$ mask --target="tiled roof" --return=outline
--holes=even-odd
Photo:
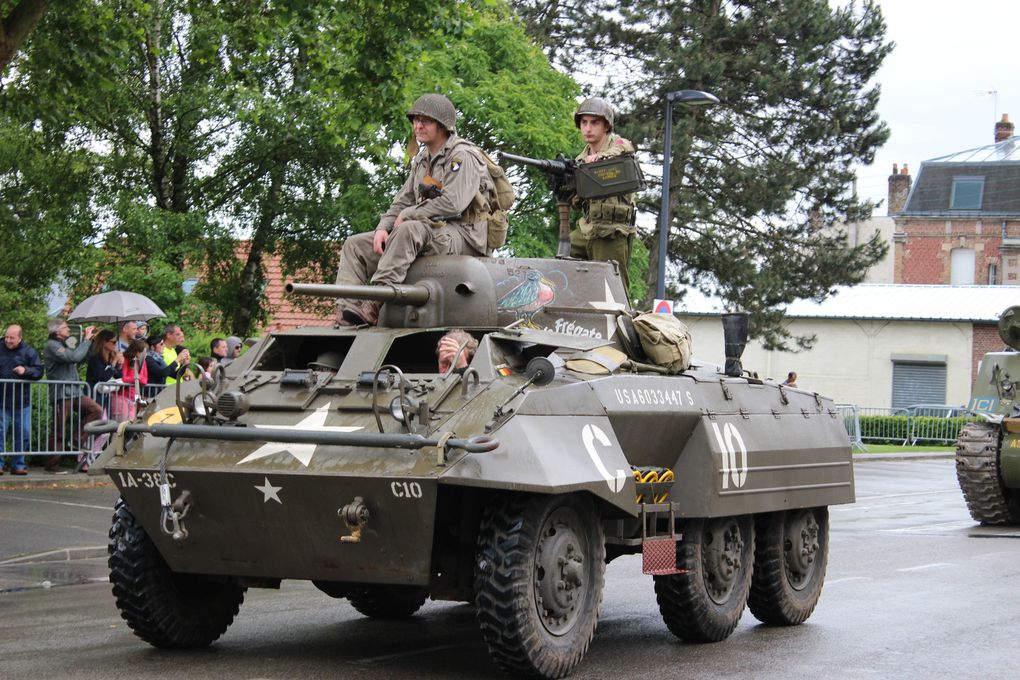
[[[284,277],[279,254],[264,257],[267,285],[263,295],[267,298],[269,313],[269,322],[264,330],[282,330],[296,328],[302,326],[331,326],[333,320],[332,301],[322,301],[311,298],[296,298],[285,295],[284,284],[295,277]],[[318,313],[312,310],[316,304],[323,310]]]
[[[898,214],[902,216],[943,217],[950,218],[1013,217],[1020,216],[1020,137],[1014,136],[997,143],[936,158],[922,162],[917,178],[910,192],[903,210]],[[955,178],[972,178],[982,180],[980,207],[976,209],[956,209],[950,207]]]
[[[863,284],[852,287],[839,287],[836,294],[819,303],[809,300],[798,300],[789,305],[786,312],[786,318],[913,320],[927,321],[961,321],[985,323],[996,323],[1002,310],[1010,306],[1020,304],[1020,286],[978,286],[875,284]],[[695,290],[690,290],[681,302],[674,307],[677,315],[712,316],[720,314],[725,308],[719,298],[710,298]]]

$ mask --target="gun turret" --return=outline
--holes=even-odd
[[[312,283],[286,283],[285,290],[292,295],[383,301],[378,325],[385,328],[432,328],[441,327],[496,328],[522,322],[531,327],[608,339],[614,334],[616,309],[626,309],[626,297],[616,263],[494,258],[463,256],[430,256],[417,259],[412,265],[403,283],[390,285],[336,285]]]
[[[1002,312],[998,324],[998,330],[1000,337],[1006,345],[1016,350],[1020,350],[1020,306],[1011,306]]]

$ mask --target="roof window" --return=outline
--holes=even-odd
[[[980,210],[982,201],[983,193],[984,177],[961,177],[953,177],[952,191],[950,201],[950,209],[963,210]]]

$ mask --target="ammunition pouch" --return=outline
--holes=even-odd
[[[680,373],[689,367],[692,350],[691,336],[686,326],[671,314],[642,313],[635,318],[633,324],[639,337],[641,346],[648,358],[672,374]]]

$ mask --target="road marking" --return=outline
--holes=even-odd
[[[932,569],[939,569],[949,567],[959,566],[952,563],[932,563],[928,564],[897,569],[900,572],[910,572],[927,570]]]
[[[825,586],[831,586],[842,583],[857,581],[869,581],[873,579],[870,577],[856,576],[858,577],[847,577],[839,579],[831,580],[826,581]]]
[[[473,647],[473,644],[463,643],[457,643],[407,651],[391,654],[363,658],[349,661],[348,664],[355,664],[383,662],[442,651],[457,649],[463,649]]]
[[[95,509],[111,512],[113,511],[113,507],[109,506],[101,506],[86,504],[33,498],[29,497],[23,497],[16,495],[5,493],[2,496],[5,498],[42,503],[46,503],[76,507]]]

